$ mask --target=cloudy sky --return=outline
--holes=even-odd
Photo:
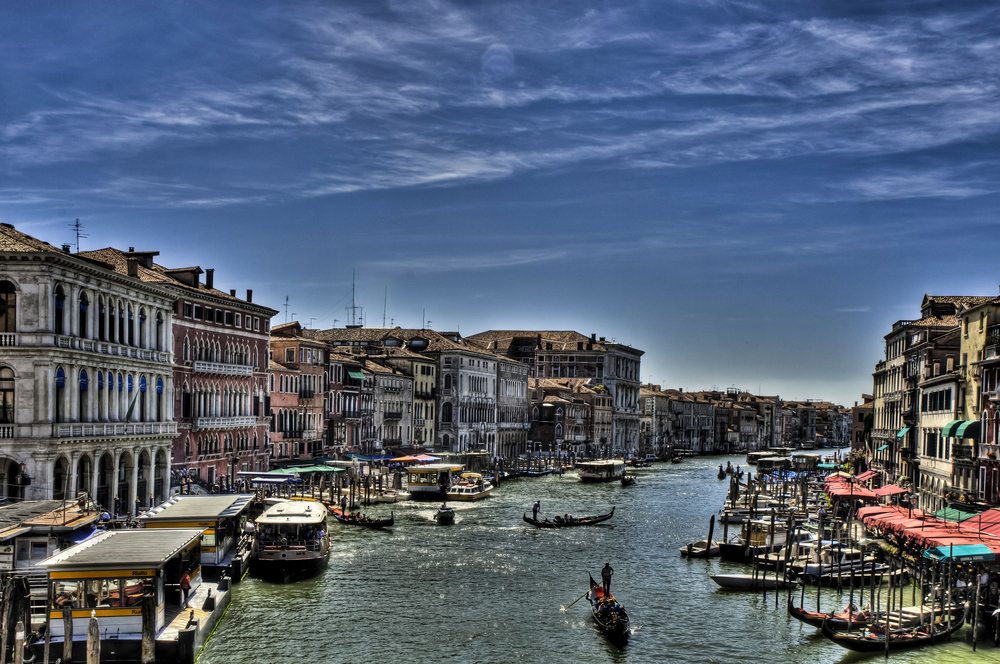
[[[367,323],[419,327],[424,316],[437,330],[572,329],[643,348],[643,379],[689,389],[736,387],[789,398],[823,398],[850,404],[872,388],[870,375],[892,321],[916,316],[922,294],[996,294],[1000,160],[1000,10],[996,3],[895,1],[875,2],[451,2],[436,0],[250,3],[164,1],[7,3],[0,10],[0,219],[53,244],[74,242],[73,219],[85,224],[84,250],[110,246],[159,251],[163,265],[215,267],[217,287],[255,290],[254,300],[274,307],[314,328],[344,325],[353,276]]]

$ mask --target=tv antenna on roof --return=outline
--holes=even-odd
[[[89,235],[81,232],[84,227],[80,222],[79,218],[77,218],[74,223],[69,226],[75,230],[76,242],[76,250],[78,254],[80,250],[80,238],[89,238]]]

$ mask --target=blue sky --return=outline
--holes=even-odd
[[[6,3],[0,11],[0,219],[55,244],[74,241],[69,224],[79,217],[89,235],[80,246],[160,250],[163,265],[214,267],[219,288],[255,289],[255,300],[272,306],[315,328],[344,324],[353,273],[369,325],[419,326],[424,312],[436,330],[577,329],[644,349],[643,379],[689,390],[733,386],[789,398],[823,398],[850,404],[872,388],[870,375],[892,321],[916,316],[922,294],[995,294],[1000,146],[1000,9],[995,3],[853,2],[377,2],[200,3],[162,2]]]

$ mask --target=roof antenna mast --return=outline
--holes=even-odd
[[[81,232],[84,227],[80,222],[79,218],[77,218],[74,223],[69,226],[75,230],[76,242],[76,250],[78,254],[80,251],[80,238],[89,238],[89,235]]]

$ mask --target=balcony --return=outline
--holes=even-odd
[[[80,350],[133,359],[169,363],[173,362],[173,354],[168,352],[125,346],[107,342],[59,335],[54,337],[54,345],[62,349]]]
[[[414,418],[413,423],[415,427],[421,427],[425,426],[426,419],[422,418]]]
[[[414,393],[414,398],[421,399],[433,399],[435,392],[433,388],[430,390],[416,390]]]
[[[401,447],[403,443],[401,438],[394,438],[390,439],[382,439],[382,445],[383,449],[393,447]]]
[[[208,429],[239,428],[242,427],[251,427],[257,425],[257,418],[252,416],[240,416],[236,417],[201,417],[193,419],[193,428],[201,430]]]
[[[10,347],[17,346],[18,337],[16,333],[2,333],[0,336],[0,347]]]
[[[396,411],[388,411],[383,414],[383,420],[402,420],[402,412]]]
[[[454,388],[443,388],[441,391],[441,395],[444,397],[449,397],[453,396],[454,390]]]
[[[52,438],[114,437],[149,435],[166,435],[177,436],[177,422],[124,422],[122,423],[57,423],[52,425]]]
[[[402,388],[397,386],[384,386],[383,391],[387,393],[398,393],[402,391]]]
[[[229,364],[203,361],[196,361],[192,363],[192,370],[196,373],[205,373],[234,376],[253,376],[253,366]]]
[[[994,444],[980,444],[979,449],[979,460],[994,460],[1000,459],[1000,445]]]

